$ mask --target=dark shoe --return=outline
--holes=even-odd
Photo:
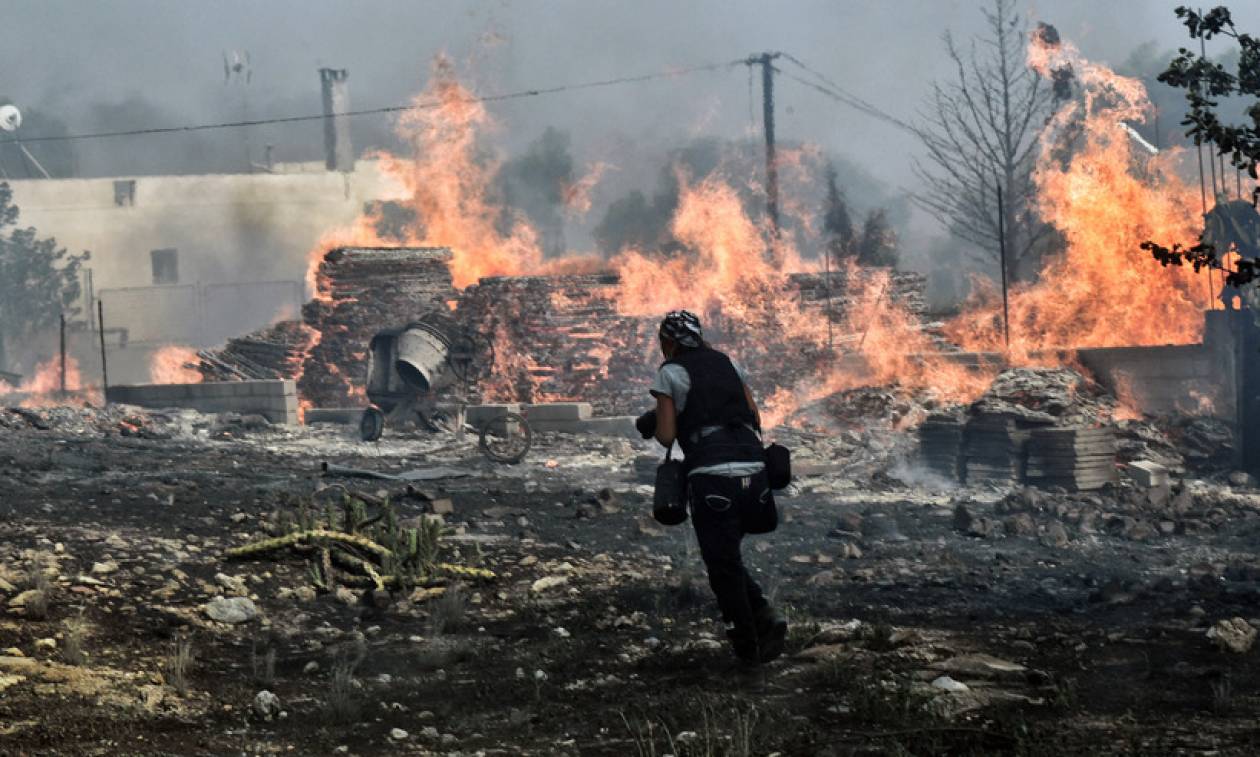
[[[780,657],[784,649],[788,622],[770,606],[766,604],[757,614],[758,645],[761,662],[768,662]]]
[[[755,667],[763,660],[762,656],[759,641],[755,635],[748,633],[741,633],[732,627],[725,632],[731,642],[734,653],[743,667]]]

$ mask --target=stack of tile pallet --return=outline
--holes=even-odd
[[[1027,483],[1043,488],[1058,486],[1070,491],[1091,490],[1117,480],[1116,459],[1117,446],[1114,430],[1108,427],[1096,428],[1060,428],[1034,429],[1028,442],[1028,456],[1026,474]]]
[[[929,469],[952,480],[961,480],[963,459],[962,454],[964,425],[962,421],[952,416],[944,414],[933,414],[926,419],[919,429],[919,453],[921,462]]]
[[[969,484],[989,483],[999,485],[1012,485],[1021,483],[1024,475],[1024,463],[1025,445],[1030,435],[1029,424],[1006,414],[982,412],[972,416],[967,422],[963,437],[963,450],[965,481]]]
[[[457,298],[449,268],[450,249],[425,247],[363,248],[346,247],[333,249],[323,256],[316,272],[317,297],[303,307],[303,320],[320,335],[306,357],[298,384],[299,395],[320,407],[342,407],[361,403],[368,365],[366,354],[370,339],[379,331],[404,325],[431,311],[447,312],[448,304]]]

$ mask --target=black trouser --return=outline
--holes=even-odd
[[[763,533],[772,529],[777,515],[765,472],[746,477],[731,477],[700,474],[689,477],[689,498],[692,520],[711,586],[725,621],[734,624],[736,637],[749,640],[756,638],[756,616],[769,605],[761,589],[745,568],[740,551],[743,536],[748,533]]]

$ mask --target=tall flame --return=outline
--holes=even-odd
[[[1060,348],[1189,343],[1200,341],[1209,295],[1204,280],[1185,268],[1161,268],[1139,246],[1146,238],[1193,243],[1202,227],[1197,195],[1174,173],[1175,153],[1135,157],[1126,121],[1143,121],[1151,108],[1142,84],[1082,58],[1072,44],[1047,45],[1035,36],[1029,47],[1029,64],[1044,75],[1070,66],[1083,91],[1083,98],[1060,107],[1042,138],[1040,157],[1034,176],[1038,214],[1062,233],[1066,246],[1063,253],[1047,262],[1035,284],[1015,286],[1010,293],[1011,358],[1022,363],[1032,360],[1035,351]],[[996,350],[1002,347],[998,301],[992,288],[980,292],[974,307],[950,325],[949,334],[967,349]],[[1065,147],[1073,148],[1069,159],[1061,154]]]

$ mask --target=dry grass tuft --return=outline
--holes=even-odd
[[[67,664],[79,666],[86,662],[87,655],[84,649],[84,641],[88,628],[88,624],[84,616],[82,609],[76,617],[67,621],[62,653],[63,658]]]
[[[168,683],[182,696],[186,696],[189,692],[189,677],[195,662],[195,653],[191,639],[187,638],[180,638],[173,643],[170,652],[164,661],[163,672]]]

